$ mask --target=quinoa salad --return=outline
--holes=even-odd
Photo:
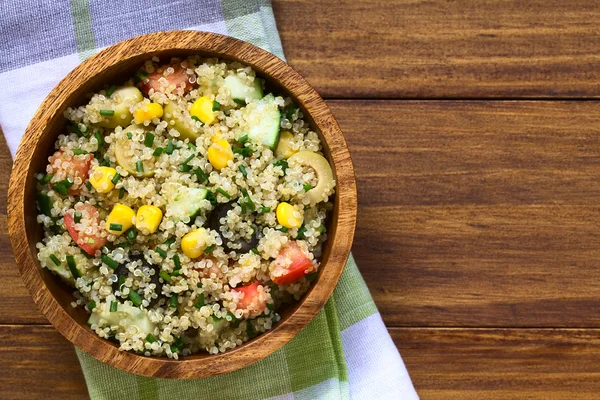
[[[195,56],[162,60],[155,57],[145,62],[128,81],[115,82],[88,96],[88,103],[65,110],[66,128],[57,138],[45,171],[37,175],[37,221],[43,225],[44,237],[37,245],[39,263],[74,288],[73,307],[83,307],[89,314],[88,324],[98,336],[116,342],[120,349],[148,356],[165,356],[173,359],[199,352],[214,354],[232,349],[272,328],[280,318],[278,311],[302,298],[318,275],[322,248],[326,239],[326,221],[335,187],[333,171],[322,152],[322,144],[292,100],[270,90],[251,68],[236,62]]]

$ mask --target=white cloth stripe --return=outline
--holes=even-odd
[[[395,345],[388,333],[379,313],[376,313],[350,326],[341,332],[342,344],[347,365],[350,391],[352,400],[372,400],[376,394],[378,400],[414,400],[419,398],[413,386],[408,373]]]

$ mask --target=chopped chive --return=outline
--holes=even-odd
[[[134,291],[135,290],[130,290],[129,293],[129,298],[135,306],[138,306],[142,304],[142,299],[138,292]]]
[[[309,281],[313,281],[317,279],[318,277],[318,272],[316,272],[306,275],[306,279]]]
[[[243,144],[249,140],[249,138],[247,134],[244,135],[237,140],[238,143]]]
[[[132,241],[135,240],[135,239],[137,235],[136,231],[132,228],[130,228],[126,233],[128,240]]]
[[[144,140],[144,143],[146,147],[152,147],[155,137],[151,132],[146,132]]]
[[[217,111],[221,109],[221,104],[219,102],[215,101],[213,101],[212,110],[213,111]]]
[[[305,224],[302,224],[302,225],[299,229],[297,233],[297,239],[305,239],[306,228]]]
[[[141,81],[144,81],[148,76],[148,74],[143,70],[138,70],[138,71],[135,76],[135,77]]]
[[[178,170],[181,172],[187,172],[191,171],[193,167],[187,164],[182,164],[178,166]]]
[[[78,149],[72,149],[73,154],[76,155],[83,155],[88,154],[88,152],[84,150]]]
[[[321,234],[326,233],[327,229],[326,228],[322,223],[317,229]]]
[[[308,184],[304,184],[303,187],[305,192],[306,192],[312,189],[313,187],[312,185]]]
[[[259,212],[262,213],[267,213],[271,211],[271,208],[269,207],[262,206],[264,207],[261,207]]]
[[[111,85],[107,92],[106,93],[106,97],[111,97],[114,92],[116,88],[116,85]]]
[[[234,148],[232,149],[233,153],[242,155],[244,157],[248,157],[252,152],[251,148],[247,147],[243,147],[245,148]]]
[[[289,228],[285,227],[283,227],[278,230],[285,233],[289,232]]]
[[[146,341],[150,343],[153,343],[157,341],[157,340],[154,335],[149,333],[146,337]]]
[[[244,188],[241,189],[241,190],[246,199],[245,202],[245,203],[250,210],[254,212],[256,209],[255,203],[253,202],[246,189]]]
[[[125,193],[125,189],[122,187],[121,189],[120,187],[118,198],[121,199],[124,197]]]
[[[95,131],[94,136],[98,142],[98,147],[99,147],[103,146],[104,142],[104,140],[101,134],[100,135],[100,131]]]
[[[123,228],[122,224],[119,224],[111,223],[109,227],[110,230],[117,231],[122,231],[123,229]]]
[[[216,247],[216,246],[217,245],[213,244],[209,246],[204,250],[204,254],[208,254],[207,255],[211,253]]]
[[[54,176],[53,174],[48,174],[50,175],[44,175],[37,180],[43,185],[49,183]]]
[[[113,269],[116,269],[119,265],[120,264],[108,256],[106,255],[102,255],[101,259],[104,264]]]
[[[81,220],[82,216],[81,212],[75,212],[74,215],[74,221],[75,223],[79,223]]]
[[[165,149],[162,147],[158,147],[154,150],[153,155],[154,156],[160,156]]]
[[[60,264],[61,264],[59,259],[53,254],[52,253],[49,257],[53,262],[56,266],[60,266]]]
[[[244,215],[247,211],[247,207],[245,202],[242,202],[241,205],[242,212]]]
[[[121,176],[118,172],[112,179],[111,181],[115,186],[117,182],[118,182],[121,177]]]
[[[195,144],[191,143],[188,143],[188,149],[192,150],[197,151],[198,149]]]
[[[197,297],[194,306],[198,309],[205,305],[205,298],[204,293],[200,293]]]
[[[294,114],[297,109],[297,108],[292,102],[289,107],[287,111],[286,112],[286,118],[289,120],[291,120]]]
[[[181,263],[179,255],[175,254],[177,255],[173,256],[173,260],[175,267],[177,270],[181,268]]]
[[[132,133],[131,132],[127,132],[126,135],[128,138],[128,139],[132,139]]]
[[[69,132],[76,133],[79,137],[83,136],[83,131],[82,133],[77,124],[69,124],[68,129]]]
[[[254,254],[258,255],[260,254],[257,248],[252,248],[251,250]]]
[[[140,173],[143,173],[144,171],[143,162],[140,160],[139,159],[136,163],[136,171]]]
[[[200,123],[203,127],[204,124],[199,118],[195,116],[191,116],[191,119],[195,121]]]
[[[245,179],[247,176],[247,172],[246,168],[242,165],[241,166],[240,164],[239,169]]]
[[[178,298],[177,294],[173,294],[170,298],[170,303],[171,307],[176,308],[178,305]]]
[[[224,190],[220,188],[217,188],[216,191],[221,194],[228,199],[231,199],[231,195]]]
[[[194,172],[197,177],[199,183],[202,183],[208,180],[208,177],[200,167],[199,167],[195,169]]]
[[[87,188],[87,189],[91,191],[92,189],[92,187],[91,182],[87,181],[86,181],[85,185]]]
[[[182,274],[181,270],[177,270],[173,271],[170,275],[173,277],[174,276],[181,276]]]
[[[183,161],[183,164],[187,164],[197,156],[194,154],[191,155]]]
[[[167,254],[162,248],[158,247],[157,246],[156,251],[160,256],[164,258],[165,256],[166,258]]]
[[[164,271],[162,271],[159,273],[159,277],[162,278],[165,282],[170,283],[171,283],[172,280],[170,275]]]
[[[36,195],[37,203],[38,207],[41,213],[47,216],[51,216],[51,201],[48,195],[43,193],[39,193]]]
[[[73,277],[73,278],[77,279],[77,278],[81,277],[81,273],[79,271],[76,266],[76,263],[74,257],[70,255],[66,257],[68,267]]]
[[[206,197],[206,198],[211,204],[211,205],[215,206],[219,203],[218,202],[214,193],[210,191],[208,191]]]
[[[52,189],[62,195],[66,196],[68,194],[68,190],[61,181],[58,183],[52,186]]]
[[[118,302],[116,301],[112,301],[110,307],[110,312],[116,312],[118,308]]]
[[[163,243],[164,244],[168,246],[166,247],[169,247],[174,243],[176,242],[176,238],[172,237],[170,238]]]
[[[115,113],[114,110],[101,110],[99,111],[100,115],[107,116],[114,116]]]
[[[174,150],[174,146],[172,140],[170,139],[169,138],[168,143],[166,150],[166,152],[169,156],[170,155],[172,154]]]
[[[87,305],[87,307],[90,312],[93,311],[94,308],[96,308],[96,302],[92,300],[93,301],[90,301]]]
[[[104,158],[102,162],[99,164],[102,166],[106,166],[106,167],[110,166],[110,160],[108,158]]]
[[[288,167],[288,162],[285,160],[279,160],[273,164],[276,168],[277,166],[281,167],[281,168],[283,172],[285,177],[285,172]]]

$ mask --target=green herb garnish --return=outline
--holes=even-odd
[[[215,246],[217,245],[213,244],[209,246],[204,250],[204,254],[208,255],[209,254],[217,247]]]
[[[146,132],[144,140],[144,143],[146,147],[152,147],[155,137],[151,132]]]
[[[61,264],[60,260],[53,254],[52,253],[49,257],[53,263],[57,266],[60,266]]]
[[[115,112],[114,110],[110,110],[104,109],[99,111],[100,115],[107,116],[114,116]]]
[[[231,195],[224,190],[220,188],[217,188],[216,191],[217,192],[219,193],[228,199],[231,199]]]
[[[112,223],[109,225],[109,229],[115,231],[122,231],[123,229],[123,228],[122,224],[118,224]]]
[[[114,260],[113,259],[106,255],[102,255],[101,260],[102,262],[112,269],[116,269],[119,265],[119,263]]]

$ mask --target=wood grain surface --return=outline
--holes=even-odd
[[[288,61],[304,75],[324,97],[362,98],[543,97],[597,97],[600,93],[600,55],[596,52],[600,45],[600,5],[597,1],[579,0],[535,0],[531,1],[493,0],[458,1],[442,0],[429,1],[415,0],[341,0],[334,2],[303,0],[274,0],[274,11]]]
[[[476,1],[342,0],[334,4],[304,0],[273,0],[274,11],[288,60],[327,98],[348,99],[327,101],[349,142],[358,180],[359,208],[354,255],[422,399],[596,399],[600,390],[600,343],[598,250],[600,207],[596,199],[600,193],[600,103],[579,99],[599,96],[600,6],[594,2],[480,0]],[[37,311],[16,270],[6,232],[6,191],[11,160],[4,143],[0,143],[0,354],[0,387],[3,398],[84,398],[87,394],[72,346]],[[525,98],[547,98],[553,101],[488,101],[492,98]],[[446,101],[389,101],[395,98],[451,98]],[[51,379],[61,370],[61,380]]]

